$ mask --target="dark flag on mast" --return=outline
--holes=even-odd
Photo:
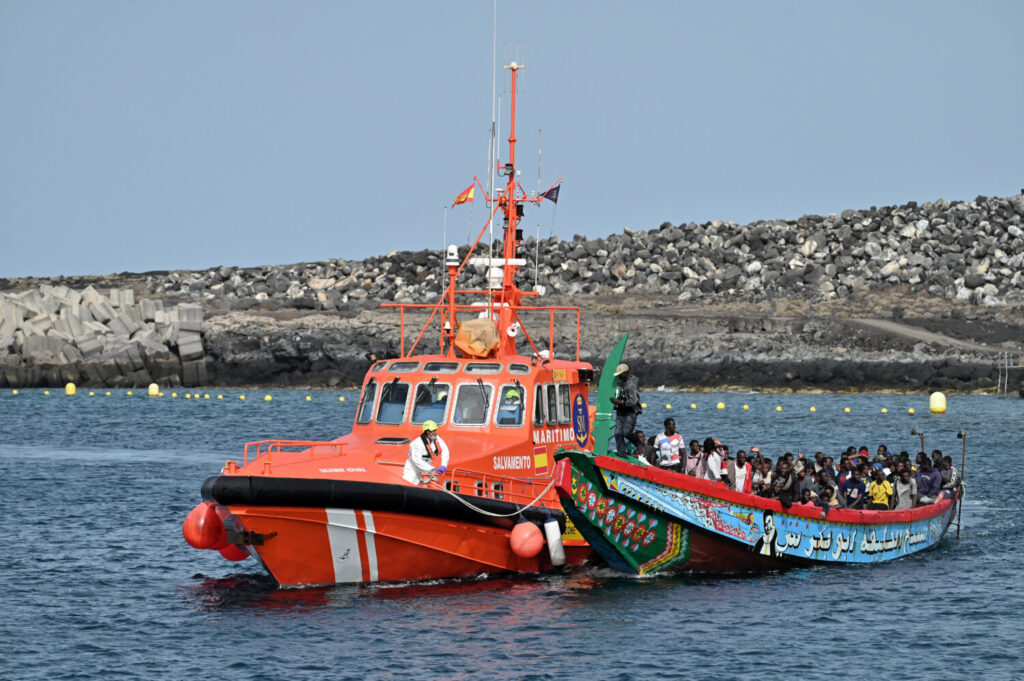
[[[548,199],[557,204],[560,188],[560,184],[549,189],[541,194],[540,198],[544,198]]]

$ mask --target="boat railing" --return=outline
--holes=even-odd
[[[381,305],[382,308],[397,308],[400,312],[400,356],[405,357],[413,353],[436,314],[439,305],[426,303],[386,303]],[[575,361],[580,361],[581,313],[579,307],[563,306],[519,306],[514,309],[513,313],[534,353],[539,354],[540,350],[534,343],[522,321],[521,315],[528,313],[548,312],[548,353],[551,358],[555,357],[554,339],[555,335],[555,312],[575,313]],[[431,314],[409,349],[406,351],[405,327],[406,323],[405,315],[407,309],[412,310],[432,310]],[[464,312],[476,315],[489,308],[470,304],[457,304],[451,307],[455,313]],[[455,293],[487,293],[480,291],[465,291],[459,290]],[[496,306],[491,309],[495,312],[502,308]]]
[[[344,444],[340,442],[324,441],[289,440],[265,440],[244,444],[244,465],[248,465],[251,455],[253,462],[262,457],[270,458],[274,455],[306,455],[311,459],[321,456],[337,456],[343,454]]]
[[[561,508],[554,494],[543,494],[552,480],[545,479],[518,478],[477,472],[464,469],[453,469],[443,479],[444,489],[465,496],[473,496],[518,504],[525,507],[536,501],[535,505],[541,508]]]

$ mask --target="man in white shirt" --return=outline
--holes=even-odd
[[[661,468],[680,471],[680,451],[684,446],[684,439],[676,430],[676,425],[674,419],[668,417],[664,422],[664,431],[655,437],[655,444],[658,454],[657,465]]]

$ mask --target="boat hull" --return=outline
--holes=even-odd
[[[608,456],[594,456],[581,452],[557,453],[556,486],[564,509],[593,547],[613,568],[639,574],[662,572],[727,573],[762,572],[812,564],[843,564],[885,562],[930,548],[940,540],[949,527],[959,498],[941,500],[938,504],[905,511],[880,511],[830,510],[823,519],[817,506],[795,505],[784,509],[779,501],[731,491],[720,484],[670,472],[653,469]],[[635,528],[627,541],[622,530],[631,529],[631,519],[658,533],[663,527],[666,536],[678,535],[681,549],[666,559],[656,560],[637,537]],[[660,549],[660,535],[650,543]]]
[[[546,547],[533,557],[520,557],[511,548],[510,535],[515,519],[489,514],[513,514],[520,508],[524,517],[541,524],[549,515],[561,521],[567,566],[582,565],[593,553],[557,510],[524,509],[511,503],[470,497],[461,501],[446,492],[393,485],[316,480],[216,476],[204,484],[204,497],[222,508],[228,541],[255,557],[282,586],[457,578],[502,573],[536,573],[555,569]],[[351,506],[313,505],[328,499],[341,502],[344,491]]]

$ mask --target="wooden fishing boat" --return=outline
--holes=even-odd
[[[962,498],[962,485],[953,498],[944,498],[933,504],[906,510],[867,511],[831,508],[823,518],[820,507],[800,504],[783,507],[781,501],[730,490],[723,484],[645,465],[637,459],[607,454],[607,444],[611,429],[612,368],[619,362],[626,341],[624,337],[607,361],[599,386],[593,452],[570,448],[556,453],[556,485],[564,510],[593,548],[611,566],[626,573],[647,574],[663,572],[742,573],[771,571],[816,564],[876,563],[895,559],[934,547],[949,529]]]
[[[227,461],[221,473],[202,484],[202,501],[187,517],[182,531],[192,547],[218,550],[231,561],[255,557],[281,585],[438,579],[512,572],[536,572],[584,562],[592,552],[565,517],[553,487],[553,453],[562,446],[585,447],[589,440],[588,390],[594,370],[579,357],[580,316],[578,308],[524,305],[523,300],[537,294],[518,289],[515,272],[526,262],[518,257],[524,204],[539,204],[544,195],[529,196],[518,183],[515,165],[516,78],[522,65],[513,62],[505,67],[511,74],[511,105],[508,161],[497,168],[507,179],[504,190],[492,194],[479,187],[492,207],[488,224],[497,216],[504,224],[502,257],[475,257],[487,225],[463,259],[454,245],[446,253],[447,285],[436,305],[393,304],[400,314],[401,346],[397,357],[372,362],[364,380],[351,433],[328,442],[278,440],[247,443],[240,461]],[[411,445],[423,434],[432,421],[451,452],[447,467],[435,460],[437,473],[427,478],[403,476]],[[459,276],[467,266],[487,267],[489,287],[479,292],[457,288]],[[575,317],[575,348],[568,351],[555,345],[555,318]],[[545,317],[547,341],[541,348],[527,330],[527,318]],[[427,318],[412,343],[406,341],[406,315]],[[427,351],[425,337],[430,329],[438,332],[439,344]]]

